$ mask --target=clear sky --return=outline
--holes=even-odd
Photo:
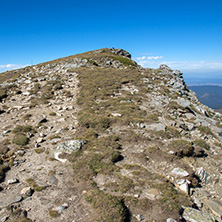
[[[210,77],[222,78],[222,0],[147,0],[114,0],[110,1],[90,0],[80,1],[72,0],[18,0],[1,0],[0,9],[0,72],[9,69],[15,68],[29,64],[35,64],[70,55],[96,49],[107,47],[123,48],[131,53],[134,60],[146,67],[156,68],[159,64],[163,63],[167,64],[173,69],[178,69],[184,72],[189,77],[208,77],[210,72]]]

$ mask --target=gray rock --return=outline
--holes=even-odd
[[[178,98],[177,101],[177,103],[183,107],[187,107],[190,106],[190,102],[186,100],[183,98]]]
[[[207,182],[209,178],[209,177],[207,173],[202,166],[198,171],[197,170],[195,174],[198,176],[202,183],[207,183]]]
[[[198,206],[196,207],[200,208],[204,205],[200,202],[200,200],[194,197],[193,202]]]
[[[31,93],[27,91],[22,93],[22,94],[26,96],[29,96],[30,94]]]
[[[182,217],[188,222],[213,222],[214,220],[209,214],[205,213],[202,212],[193,208],[191,208],[187,207],[186,209],[185,207]]]
[[[50,140],[49,143],[56,143],[62,139],[60,138],[57,138]]]
[[[65,203],[61,205],[54,209],[55,210],[59,213],[61,214],[63,210],[68,208],[69,207],[69,203]]]
[[[35,141],[38,143],[42,143],[44,141],[42,137],[40,137]]]
[[[163,70],[172,71],[170,67],[164,64],[162,64],[158,67]]]
[[[146,128],[156,131],[161,131],[161,130],[165,131],[166,127],[164,124],[158,123],[154,123],[150,125],[146,125],[148,126]]]
[[[189,176],[189,173],[183,169],[179,168],[174,168],[171,172],[171,174],[177,177],[185,177]]]
[[[195,115],[191,113],[185,113],[186,118],[189,119],[195,118]]]
[[[220,217],[222,216],[222,202],[217,200],[207,200],[207,205],[213,213],[215,216]]]
[[[143,221],[144,219],[142,215],[141,214],[137,214],[139,215],[136,215],[136,219],[139,221]]]
[[[117,55],[119,55],[129,58],[131,58],[131,54],[125,50],[121,49],[114,49],[113,47],[112,52],[113,53]]]
[[[186,182],[184,183],[179,186],[180,190],[181,190],[187,194],[189,194],[189,184],[190,183]]]
[[[24,150],[20,150],[16,151],[16,154],[20,156],[22,156],[26,153],[25,152]]]
[[[177,221],[171,218],[169,218],[165,221],[168,222],[177,222]]]
[[[86,143],[85,141],[79,140],[69,140],[71,141],[66,141],[59,144],[59,146],[54,150],[58,152],[62,152],[72,154],[70,153],[75,152],[81,149],[82,145]]]
[[[7,181],[9,185],[10,184],[14,184],[19,182],[19,180],[15,178],[16,179],[10,179]]]
[[[46,123],[47,121],[47,119],[46,118],[42,118],[39,122],[40,123]]]
[[[17,203],[21,201],[22,201],[23,197],[22,199],[22,196],[15,194],[8,194],[1,197],[0,205],[0,209],[3,208],[4,208],[10,205],[10,204]]]
[[[22,189],[20,194],[23,196],[31,196],[33,193],[33,191],[31,187],[27,187]]]
[[[57,184],[58,183],[58,179],[53,175],[50,175],[48,180],[50,184]]]

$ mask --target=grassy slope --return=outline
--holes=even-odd
[[[74,163],[73,168],[79,178],[95,186],[94,190],[87,194],[87,198],[93,205],[97,209],[99,217],[101,221],[108,221],[102,216],[105,214],[109,221],[129,221],[126,205],[130,209],[135,207],[140,210],[146,210],[151,209],[156,206],[161,211],[162,219],[172,216],[179,219],[179,210],[181,205],[189,202],[183,194],[179,194],[168,180],[161,176],[153,174],[147,180],[150,186],[160,190],[162,194],[160,201],[154,201],[151,203],[146,199],[135,200],[133,196],[121,196],[115,199],[115,207],[110,200],[116,196],[110,194],[109,199],[104,191],[98,192],[95,183],[92,178],[98,174],[102,174],[110,176],[116,175],[121,169],[114,164],[121,159],[121,147],[123,142],[129,142],[136,145],[138,140],[145,140],[140,136],[135,134],[128,126],[133,123],[146,122],[155,122],[156,118],[154,114],[150,117],[144,110],[140,110],[139,106],[142,100],[146,98],[147,89],[143,84],[140,72],[133,68],[129,68],[124,70],[108,68],[106,69],[96,68],[92,69],[84,68],[80,68],[75,71],[79,74],[80,86],[80,91],[78,99],[78,105],[82,108],[78,115],[79,127],[76,137],[89,141],[83,151],[77,154],[73,155],[71,159]],[[125,178],[118,182],[115,189],[121,190],[122,194],[130,190],[133,192],[134,186],[139,185]],[[126,91],[124,92],[120,89],[129,83],[139,88],[140,92],[134,95]],[[116,133],[111,130],[115,126],[122,128],[128,128],[122,133]],[[160,183],[153,182],[154,178],[158,178]],[[117,113],[122,116],[113,116],[112,113]],[[143,168],[145,175],[151,175]],[[149,77],[149,71],[145,74]],[[117,214],[119,220],[115,219]],[[150,143],[147,139],[146,143]]]

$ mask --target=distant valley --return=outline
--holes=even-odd
[[[211,108],[215,109],[220,112],[222,112],[222,87],[218,86],[210,85],[206,85],[202,86],[189,86],[189,88],[195,92],[199,100],[204,104],[210,107]]]

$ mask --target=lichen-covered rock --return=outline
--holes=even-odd
[[[66,141],[59,144],[59,145],[55,150],[55,151],[60,152],[71,154],[73,152],[75,152],[81,149],[83,144],[87,143],[85,142],[87,141],[79,140],[69,140],[71,141]]]
[[[188,208],[185,208],[182,216],[186,221],[191,222],[213,222],[214,220],[214,218],[213,218],[208,214],[200,211],[193,208],[186,207]]]

